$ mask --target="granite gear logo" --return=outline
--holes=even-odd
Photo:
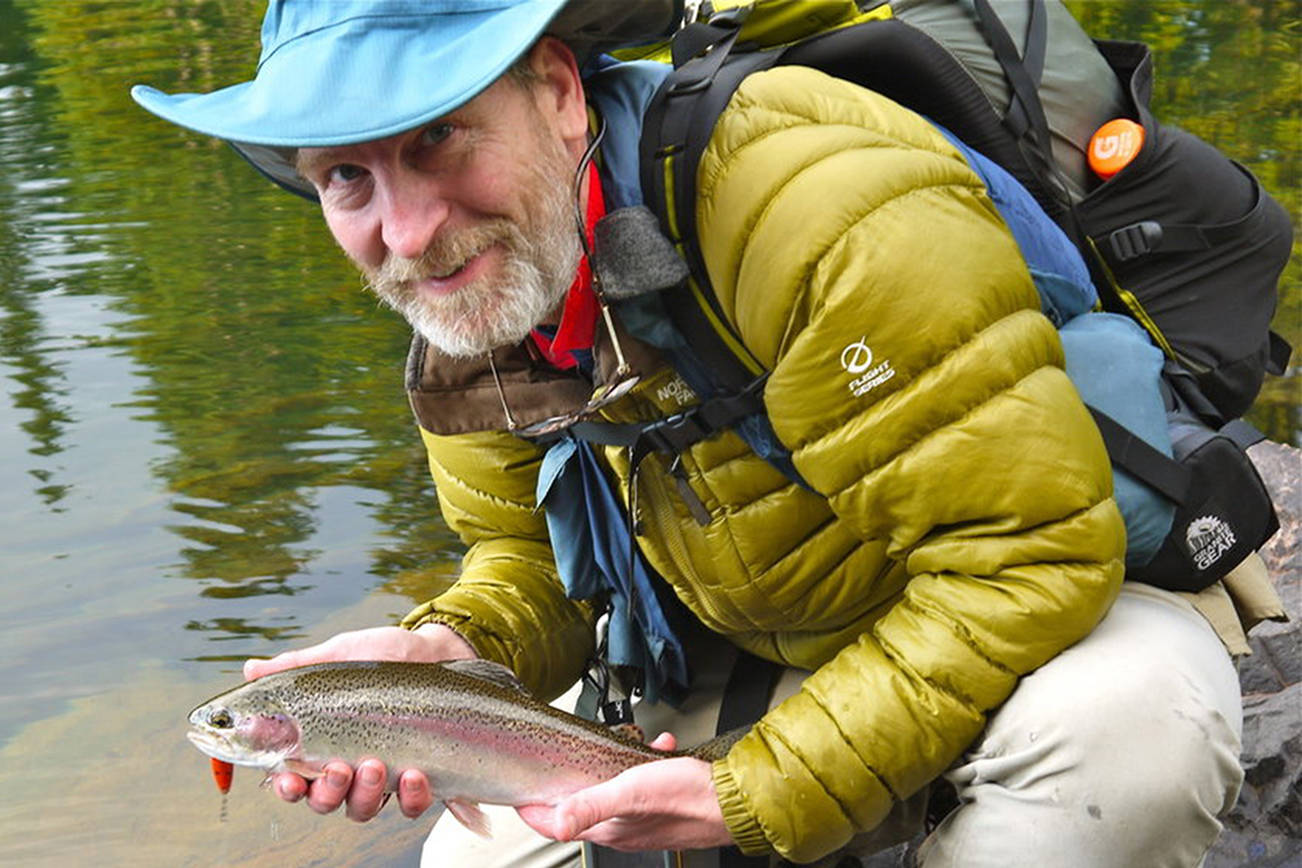
[[[1186,530],[1186,542],[1194,560],[1195,566],[1201,571],[1207,570],[1229,550],[1234,546],[1237,540],[1230,525],[1215,515],[1205,515],[1191,522]]]
[[[850,344],[843,349],[840,356],[840,363],[843,369],[852,376],[849,386],[850,392],[858,398],[895,376],[895,371],[888,360],[884,360],[874,365],[874,354],[866,342],[866,336]]]

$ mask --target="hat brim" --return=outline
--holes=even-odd
[[[206,94],[169,94],[141,84],[130,92],[140,106],[171,123],[236,143],[275,148],[322,147],[350,144],[394,135],[440,117],[468,101],[497,79],[539,38],[566,0],[539,0],[499,8],[451,14],[418,13],[367,18],[363,26],[356,17],[284,45],[263,62],[254,80]]]

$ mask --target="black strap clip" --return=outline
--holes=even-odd
[[[700,420],[696,407],[649,424],[643,429],[642,436],[652,449],[665,455],[677,455],[696,443],[708,438],[715,432]]]
[[[1117,261],[1126,262],[1147,255],[1160,247],[1163,240],[1163,227],[1155,221],[1141,221],[1113,231],[1108,237],[1112,253]]]

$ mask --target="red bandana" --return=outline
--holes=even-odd
[[[559,323],[554,336],[550,338],[536,327],[530,336],[548,362],[563,370],[573,368],[577,364],[570,352],[577,350],[589,350],[592,346],[600,307],[593,289],[592,273],[586,256],[580,260],[575,279],[567,294]],[[589,164],[587,176],[588,192],[585,227],[589,248],[593,245],[594,224],[605,214],[605,204],[595,164]]]

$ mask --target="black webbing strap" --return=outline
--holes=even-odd
[[[643,197],[660,219],[663,232],[681,249],[700,294],[698,298],[687,285],[666,290],[669,315],[719,392],[742,390],[756,375],[732,351],[715,329],[715,323],[727,330],[727,320],[712,290],[698,240],[695,210],[696,192],[696,171],[717,119],[746,75],[774,64],[781,52],[771,51],[732,52],[741,25],[735,19],[724,19],[722,24],[692,25],[675,37],[675,46],[681,37],[688,47],[675,51],[675,63],[682,62],[661,86],[646,112],[640,149]],[[710,316],[693,315],[691,309],[709,305]],[[733,333],[734,344],[741,346],[740,339]]]
[[[987,0],[974,0],[975,10],[982,29],[1004,73],[1013,94],[1013,103],[1020,107],[1016,110],[1011,108],[1006,118],[1012,132],[1019,138],[1027,131],[1046,166],[1053,166],[1050,133],[1046,115],[1038,95],[1038,80],[1042,74],[1044,59],[1047,49],[1047,30],[1044,0],[1029,0],[1030,12],[1025,57],[1020,55],[1012,38]]]
[[[1266,439],[1266,435],[1246,420],[1240,418],[1231,421],[1218,430],[1219,434],[1226,437],[1236,444],[1240,449],[1245,451],[1251,446]]]
[[[1106,414],[1096,408],[1087,405],[1100,431],[1112,463],[1155,490],[1177,505],[1184,503],[1191,485],[1192,475],[1189,470],[1177,461],[1153,447]]]
[[[777,664],[744,651],[740,651],[724,690],[719,716],[716,727],[716,735],[722,735],[744,726],[752,725],[767,712],[772,695],[782,668]]]
[[[1088,237],[1070,193],[1070,187],[1053,154],[1051,132],[1039,93],[1039,83],[1047,50],[1047,13],[1044,0],[1025,0],[1030,5],[1025,57],[1019,56],[1015,43],[987,0],[974,0],[974,7],[983,33],[1003,71],[1014,96],[1005,120],[1042,186],[1049,195],[1057,197],[1061,212],[1050,209],[1050,213],[1078,247],[1084,251]],[[1022,107],[1016,114],[1012,111],[1014,104]],[[1030,132],[1029,142],[1022,132]],[[1025,130],[1017,129],[1024,122]]]
[[[740,392],[708,399],[680,413],[648,422],[616,423],[580,421],[566,429],[573,437],[600,445],[632,447],[642,455],[654,451],[670,455],[676,455],[726,429],[733,427],[744,418],[766,412],[762,397],[767,374],[753,380]],[[536,438],[541,442],[548,442],[547,438]],[[556,437],[564,436],[564,432],[557,432]]]
[[[1239,243],[1245,236],[1244,227],[1260,219],[1260,206],[1250,209],[1242,216],[1233,220],[1215,224],[1160,223],[1152,220],[1139,221],[1108,232],[1105,237],[1107,244],[1099,248],[1117,262],[1125,262],[1153,253],[1187,252],[1212,249],[1222,245]],[[1257,196],[1259,204],[1263,194],[1258,189]],[[1239,168],[1251,178],[1246,169]]]
[[[1047,11],[1042,0],[1029,0],[1029,12],[1024,50],[1019,62],[1024,66],[1031,82],[1037,93],[1042,80],[1047,51]],[[1004,121],[1018,139],[1032,126],[1026,102],[1022,96],[1014,92]],[[990,11],[991,18],[982,18],[983,27],[997,27],[1006,31]],[[1034,101],[1039,102],[1038,94]]]
[[[740,650],[723,693],[715,735],[722,735],[744,726],[750,726],[766,713],[782,669],[779,665]],[[750,857],[743,855],[735,846],[719,849],[719,868],[765,868],[769,863],[768,857]]]

